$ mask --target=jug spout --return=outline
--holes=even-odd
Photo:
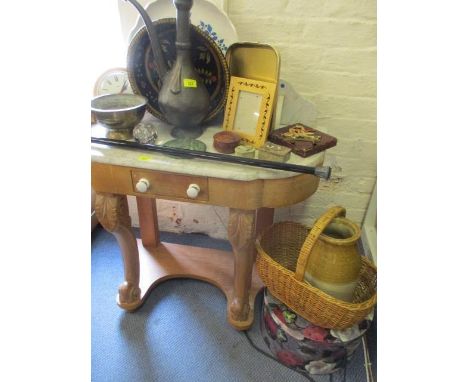
[[[210,105],[210,96],[202,79],[193,65],[190,32],[190,10],[193,4],[193,0],[172,0],[176,10],[176,39],[175,44],[177,56],[170,69],[164,58],[156,30],[148,14],[136,0],[125,0],[130,2],[137,10],[145,23],[154,57],[156,69],[162,84],[158,96],[158,105],[167,122],[175,127],[171,132],[174,137],[195,138],[203,133],[202,123],[208,112]]]
[[[135,0],[125,0],[132,4],[136,9],[139,13],[142,18],[147,30],[154,58],[156,69],[160,78],[164,77],[169,69],[165,61],[161,46],[158,38],[156,30],[153,26],[152,21],[148,14],[142,6]]]

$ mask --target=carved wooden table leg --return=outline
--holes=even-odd
[[[273,208],[269,208],[263,207],[265,208],[261,208],[257,209],[256,214],[256,230],[255,237],[259,237],[257,236],[262,233],[265,229],[272,225],[274,221],[274,215],[275,209]]]
[[[250,292],[252,277],[252,269],[255,259],[255,249],[254,245],[255,233],[255,222],[256,210],[244,210],[231,208],[230,213],[228,227],[228,237],[233,249],[234,257],[234,277],[233,294],[228,309],[228,319],[231,324],[238,328],[245,326],[246,329],[250,326],[253,320],[253,313],[251,310]]]
[[[146,247],[157,247],[160,243],[159,229],[158,224],[156,203],[156,199],[153,198],[137,197],[136,198],[138,213],[140,228],[140,233],[143,245]]]
[[[97,193],[95,209],[97,218],[103,227],[114,235],[118,242],[121,250],[124,264],[124,273],[125,281],[121,284],[117,298],[118,305],[126,310],[135,310],[141,303],[141,292],[139,287],[140,275],[140,269],[138,249],[136,240],[133,232],[131,228],[131,222],[129,214],[127,198],[125,195],[120,195],[105,193]]]

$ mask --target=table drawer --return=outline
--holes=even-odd
[[[152,172],[141,170],[132,170],[131,173],[133,190],[138,194],[151,195],[170,198],[184,199],[192,201],[196,200],[207,201],[209,196],[208,187],[208,181],[206,177],[189,176],[158,172]],[[198,194],[195,198],[189,198],[187,194],[187,190],[191,184],[197,184],[200,190]],[[143,192],[139,191],[136,184],[143,179],[147,180],[148,185],[147,190]]]

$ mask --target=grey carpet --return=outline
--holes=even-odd
[[[244,381],[309,381],[304,376],[267,357],[253,348],[244,334],[233,329],[226,321],[226,300],[222,292],[210,284],[195,280],[185,279],[168,280],[154,289],[142,308],[132,313],[125,312],[116,305],[115,298],[119,284],[123,281],[123,269],[118,245],[113,236],[98,226],[92,236],[92,382],[114,381],[136,382],[157,381],[179,382]],[[180,235],[162,232],[163,241],[229,250],[229,243],[221,240],[215,240],[203,235]],[[362,347],[360,347],[346,369],[346,382],[365,382],[366,377]],[[268,353],[260,334],[258,314],[261,304],[260,293],[256,302],[255,322],[249,333],[254,343]],[[376,336],[374,327],[368,336],[375,377]],[[314,380],[319,382],[344,380],[344,372],[332,376],[313,376]]]

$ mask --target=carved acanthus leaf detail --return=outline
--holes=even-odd
[[[95,208],[97,218],[104,228],[110,232],[114,232],[119,226],[131,227],[131,220],[129,215],[128,204],[126,196],[121,195],[97,193]]]

